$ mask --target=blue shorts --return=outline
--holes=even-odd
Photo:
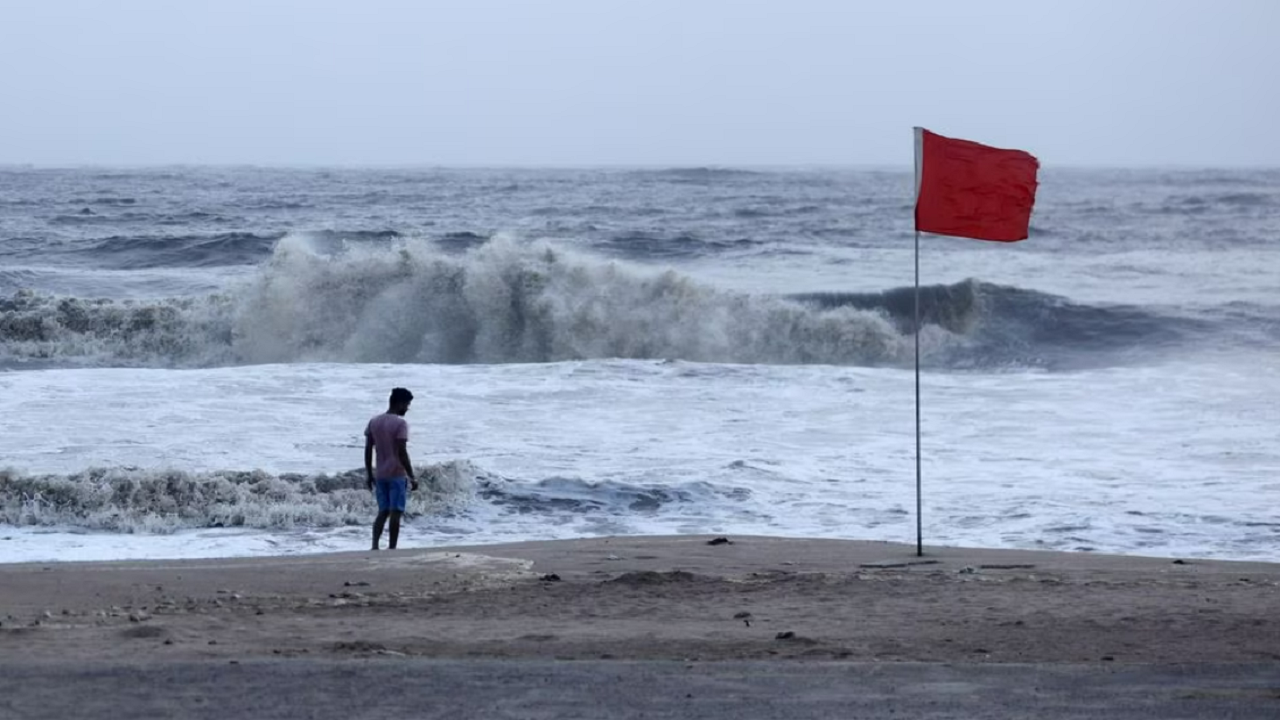
[[[376,479],[374,489],[380,511],[394,511],[403,512],[406,508],[408,484],[407,477]]]

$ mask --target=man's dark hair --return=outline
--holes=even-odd
[[[410,403],[413,399],[413,395],[408,389],[401,387],[397,387],[392,390],[390,395],[389,404],[394,405],[404,403]]]

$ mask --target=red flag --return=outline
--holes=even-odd
[[[995,148],[969,141],[944,137],[916,127],[916,166],[917,192],[915,216],[916,231],[984,240],[1011,242],[1027,238],[1031,212],[1034,204],[1039,163],[1035,157],[1024,151]]]

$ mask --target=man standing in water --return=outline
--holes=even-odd
[[[408,389],[398,387],[391,390],[388,411],[369,420],[365,433],[366,441],[364,455],[368,489],[375,492],[379,509],[373,528],[372,549],[379,550],[380,539],[386,522],[390,517],[389,549],[396,549],[401,517],[405,509],[409,484],[414,491],[419,488],[407,450],[409,428],[404,416],[408,411],[414,396]],[[377,457],[376,472],[374,462],[375,448]]]

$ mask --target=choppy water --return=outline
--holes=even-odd
[[[362,547],[372,503],[360,487],[360,430],[394,384],[413,388],[414,457],[431,465],[432,487],[414,499],[407,545],[644,532],[739,532],[907,540],[914,539],[910,175],[859,171],[628,170],[311,171],[175,168],[151,170],[0,170],[0,469],[0,559],[217,555]],[[933,542],[1246,558],[1280,559],[1279,403],[1280,171],[1045,171],[1030,241],[1010,246],[941,238],[923,239],[926,535]]]

